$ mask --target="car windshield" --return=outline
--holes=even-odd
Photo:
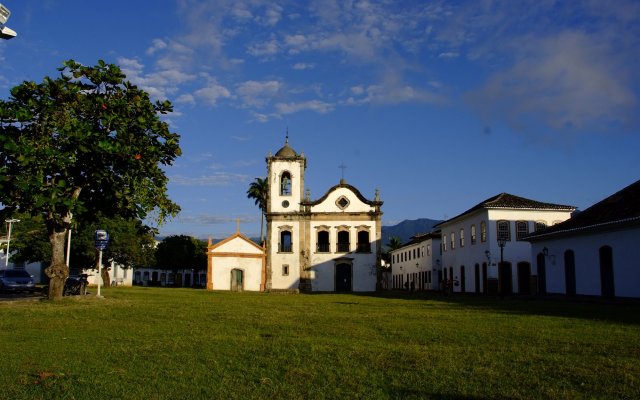
[[[4,277],[13,278],[29,278],[30,274],[26,271],[22,270],[8,270],[4,271]]]

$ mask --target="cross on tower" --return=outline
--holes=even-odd
[[[344,175],[345,169],[348,167],[343,163],[342,163],[337,167],[342,170],[341,175],[341,180],[344,180]]]

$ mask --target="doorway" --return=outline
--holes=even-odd
[[[243,270],[237,269],[232,269],[231,272],[231,291],[243,291],[244,285],[243,277],[244,275]]]
[[[529,262],[520,262],[517,264],[518,276],[518,294],[529,295],[531,294],[530,286],[531,274],[531,268]]]
[[[339,292],[348,292],[352,291],[352,265],[344,263],[336,264],[335,271],[335,290]]]
[[[500,264],[499,270],[500,292],[501,295],[508,295],[512,294],[512,268],[510,262],[504,262]]]

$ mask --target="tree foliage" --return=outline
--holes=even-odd
[[[207,266],[207,260],[206,256],[207,244],[203,241],[187,235],[176,235],[169,236],[159,243],[156,249],[156,268],[170,270],[175,272],[180,269],[189,269],[204,270]]]
[[[254,181],[250,185],[247,191],[247,197],[254,200],[255,205],[258,206],[261,211],[261,231],[260,236],[261,244],[264,243],[264,218],[267,206],[268,192],[268,179],[256,177]]]
[[[56,78],[45,77],[41,83],[26,81],[12,89],[10,99],[0,102],[0,201],[9,211],[41,216],[45,222],[51,246],[51,262],[46,272],[51,279],[49,298],[60,298],[68,271],[64,263],[64,238],[75,217],[87,222],[100,214],[109,217],[117,216],[127,219],[143,219],[151,214],[160,223],[167,217],[177,214],[180,208],[167,197],[166,188],[168,180],[161,166],[171,164],[180,154],[179,135],[170,131],[167,123],[161,120],[160,115],[172,112],[172,105],[167,101],[151,102],[148,94],[129,82],[118,66],[101,61],[95,66],[84,66],[70,59],[59,70],[61,75]]]

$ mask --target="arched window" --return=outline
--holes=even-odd
[[[516,240],[523,240],[524,237],[528,235],[528,222],[526,221],[517,221],[516,224]]]
[[[369,231],[365,230],[360,230],[357,234],[357,252],[367,253],[371,252],[371,247],[370,242]]]
[[[465,243],[464,230],[462,227],[460,230],[460,235],[459,239],[460,243],[460,247],[464,247]]]
[[[543,230],[547,228],[547,226],[546,222],[542,221],[536,221],[535,226],[535,231],[537,232]]]
[[[476,227],[475,225],[471,225],[471,233],[470,231],[471,238],[471,243],[472,245],[476,244]]]
[[[487,222],[483,221],[480,223],[481,237],[481,242],[486,242],[487,238],[487,232],[486,223]]]
[[[499,220],[501,221],[497,221],[497,234],[498,240],[502,240],[509,241],[511,240],[510,231],[510,225],[509,221],[503,220]]]
[[[337,237],[337,252],[347,252],[350,250],[349,231],[345,230],[342,230],[338,232]]]
[[[329,252],[330,250],[329,232],[326,230],[322,230],[317,232],[317,252]]]
[[[279,251],[282,252],[292,252],[292,236],[291,231],[287,230],[282,230],[280,233],[280,242]]]
[[[291,175],[288,171],[284,171],[286,172],[283,172],[280,179],[281,179],[280,186],[280,194],[283,195],[291,195]]]

